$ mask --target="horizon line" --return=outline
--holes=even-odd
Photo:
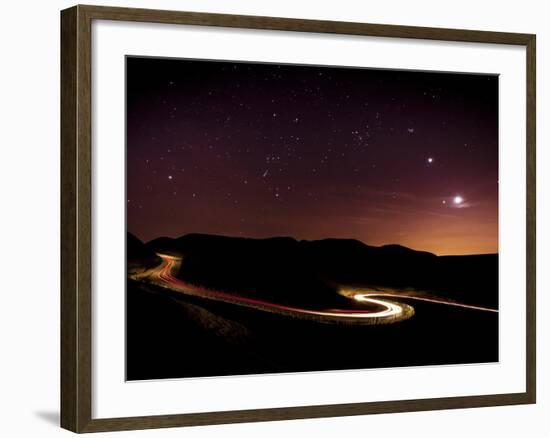
[[[131,234],[144,244],[150,243],[154,240],[162,238],[177,239],[189,235],[201,235],[243,239],[258,240],[264,240],[282,238],[287,238],[292,239],[298,242],[303,241],[310,242],[326,240],[351,240],[359,242],[367,246],[378,248],[390,246],[398,246],[418,252],[422,252],[432,254],[439,257],[452,256],[499,255],[498,249],[496,252],[489,252],[455,253],[446,253],[442,254],[426,250],[418,249],[398,243],[386,243],[379,245],[374,245],[367,243],[360,239],[351,237],[332,237],[332,236],[313,239],[300,239],[290,235],[274,235],[263,237],[255,237],[239,235],[231,235],[214,233],[192,232],[182,234],[174,237],[167,235],[161,235],[148,240],[145,240],[136,233],[126,230],[127,233]]]

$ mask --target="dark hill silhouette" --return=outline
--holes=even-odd
[[[179,293],[171,293],[161,286],[129,277],[127,283],[126,355],[128,380],[143,379],[289,372],[465,363],[482,363],[498,361],[498,314],[414,300],[415,316],[395,324],[379,325],[326,324]],[[413,288],[462,302],[496,308],[498,303],[498,255],[438,256],[397,245],[374,247],[352,239],[328,239],[302,242],[289,237],[254,239],[198,234],[189,234],[176,239],[158,238],[144,245],[129,233],[128,238],[128,262],[142,270],[140,263],[158,263],[156,252],[183,256],[184,260],[177,276],[186,281],[274,302],[311,307],[349,309],[353,301],[338,295],[335,288],[347,284],[394,287],[398,290]]]
[[[315,302],[322,306],[328,303],[334,304],[336,284],[374,285],[401,288],[415,288],[425,290],[466,303],[498,307],[498,255],[438,256],[428,252],[417,251],[400,245],[370,246],[353,239],[339,239],[333,238],[313,241],[299,240],[289,237],[258,239],[199,234],[188,234],[176,239],[162,237],[149,242],[147,246],[157,252],[176,253],[186,257],[178,275],[181,279],[208,287],[247,294],[281,302]]]
[[[372,247],[356,241],[352,244],[338,239],[303,242],[310,247],[308,253],[320,272],[327,277],[339,283],[370,284],[390,287],[423,289],[454,299],[468,303],[498,308],[498,254],[453,256],[437,256],[431,253],[413,250],[399,245],[388,245],[380,247]]]
[[[337,289],[322,278],[314,266],[304,259],[301,250],[302,244],[291,237],[281,237],[262,239],[254,239],[195,234],[190,234],[177,239],[176,245],[185,258],[178,276],[182,279],[211,288],[235,292],[256,298],[290,304],[307,304],[321,307],[337,302],[341,298],[336,293]]]
[[[147,247],[156,253],[158,252],[170,255],[181,255],[181,251],[178,247],[178,240],[176,239],[165,237],[160,237],[152,240],[146,243]]]
[[[152,249],[147,246],[131,233],[127,231],[126,248],[128,269],[130,270],[137,267],[144,267],[146,268],[155,266],[159,264],[161,260]]]

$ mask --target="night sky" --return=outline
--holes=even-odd
[[[298,239],[355,238],[373,246],[394,243],[439,254],[493,253],[498,251],[498,76],[343,68],[127,57],[127,229],[145,242],[161,235],[174,237],[196,232],[248,237],[291,236]]]

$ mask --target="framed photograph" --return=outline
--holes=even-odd
[[[61,427],[77,432],[89,432],[535,403],[535,35],[524,34],[87,6],[76,6],[61,12],[62,279],[61,298]]]

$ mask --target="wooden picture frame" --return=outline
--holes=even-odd
[[[325,21],[281,18],[87,6],[80,5],[62,11],[61,16],[61,427],[76,432],[90,432],[247,422],[357,415],[536,403],[535,240],[535,55],[536,35],[524,34]],[[91,27],[93,20],[107,20],[306,32],[463,42],[473,42],[524,46],[526,50],[526,88],[527,207],[526,322],[526,392],[519,393],[325,405],[120,418],[92,418],[92,283],[91,265],[92,229],[91,200],[92,157],[91,153],[92,113],[91,72],[92,68]]]

